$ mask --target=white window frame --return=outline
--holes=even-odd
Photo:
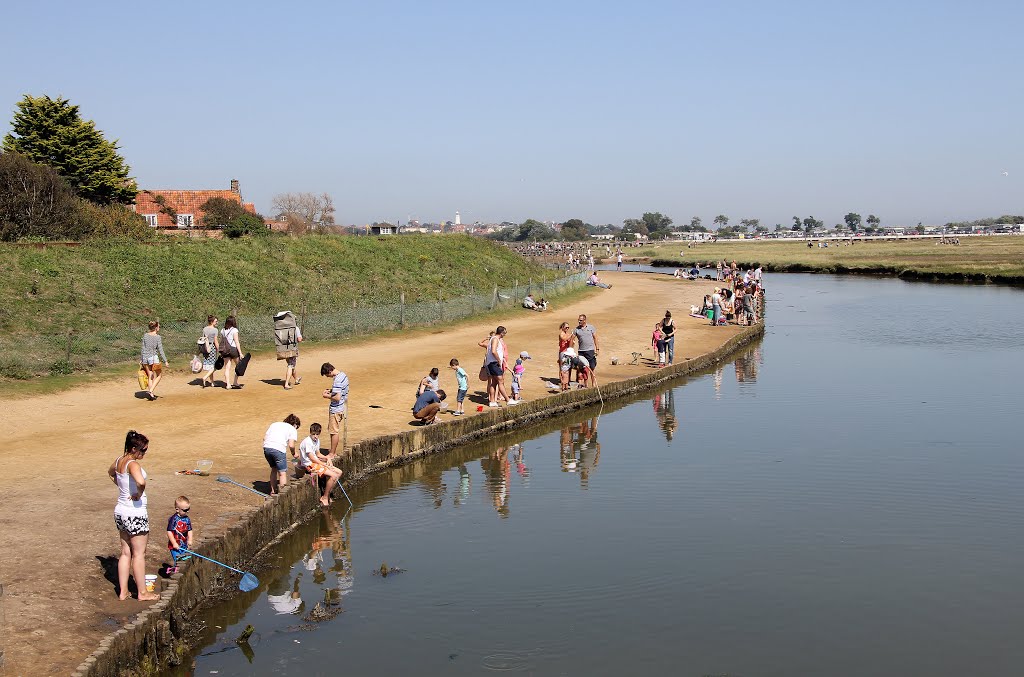
[[[147,226],[154,228],[158,227],[158,214],[145,214],[144,216],[147,222]]]
[[[180,229],[185,229],[190,228],[194,226],[194,214],[178,214],[176,219],[177,223],[177,227]]]

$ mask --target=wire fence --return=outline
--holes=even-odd
[[[437,301],[405,302],[405,293],[400,293],[398,303],[374,303],[355,301],[348,305],[327,311],[308,311],[301,301],[289,308],[296,316],[305,340],[333,340],[416,327],[442,325],[484,313],[520,305],[525,296],[532,293],[537,299],[557,297],[585,285],[587,272],[581,271],[552,279],[516,281],[509,287],[494,286],[486,291],[467,289],[464,295],[446,298],[439,292]],[[139,359],[142,335],[146,328],[135,323],[109,327],[96,332],[74,332],[34,336],[29,345],[15,337],[0,337],[0,377],[24,380],[40,374],[66,374]],[[160,332],[167,357],[179,366],[196,352],[196,342],[206,324],[204,309],[197,309],[199,316],[189,321],[161,320]],[[270,348],[274,345],[272,313],[250,314],[235,312],[243,350]]]

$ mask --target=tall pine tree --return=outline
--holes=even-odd
[[[3,138],[4,151],[19,153],[38,163],[52,167],[72,186],[79,196],[99,204],[130,204],[135,198],[138,188],[129,175],[130,168],[119,154],[116,142],[107,141],[92,120],[82,120],[78,106],[61,97],[53,99],[48,96],[36,97],[26,95],[18,104],[11,127],[12,131]]]

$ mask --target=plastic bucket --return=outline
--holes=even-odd
[[[145,588],[147,592],[156,592],[157,578],[158,578],[156,574],[146,574],[145,577]]]
[[[214,463],[212,460],[204,459],[196,462],[196,466],[195,470],[202,475],[208,475]]]

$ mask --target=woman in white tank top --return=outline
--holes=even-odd
[[[118,562],[119,599],[124,600],[129,598],[128,581],[130,573],[135,580],[139,601],[159,600],[159,595],[154,592],[147,592],[145,588],[145,553],[150,529],[145,491],[147,475],[139,463],[148,450],[148,437],[134,431],[129,431],[126,436],[124,454],[113,462],[107,473],[118,488],[118,498],[114,513],[114,520],[119,532],[121,543],[121,551]]]

